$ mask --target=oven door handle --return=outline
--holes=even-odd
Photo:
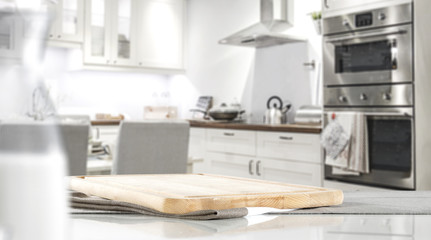
[[[398,30],[386,32],[373,33],[354,35],[356,36],[350,36],[335,38],[327,40],[325,41],[328,43],[341,42],[355,39],[362,38],[368,38],[384,36],[395,35],[399,35],[406,34],[407,32],[406,30],[398,29]]]
[[[365,116],[385,117],[413,117],[413,115],[412,113],[408,111],[390,112],[372,112],[360,111],[356,111],[360,113],[361,113]],[[329,118],[328,114],[331,114],[331,116],[334,112],[336,114],[339,113],[348,113],[350,112],[342,111],[330,110],[326,110],[324,113],[325,118],[327,115]]]

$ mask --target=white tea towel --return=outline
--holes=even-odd
[[[336,120],[332,120],[325,128],[323,131],[321,139],[321,143],[325,150],[326,150],[326,154],[332,158],[336,158],[344,149],[348,143],[349,139],[349,135],[345,131],[340,123]]]
[[[365,173],[369,173],[368,145],[367,122],[366,116],[362,113],[354,113],[354,119],[352,123],[351,134],[351,141],[349,162],[347,170],[356,172]]]
[[[368,173],[369,171],[368,149],[367,140],[367,132],[366,117],[363,113],[349,112],[337,112],[330,115],[335,114],[337,122],[342,126],[349,138],[349,142],[339,155],[334,158],[327,153],[325,159],[325,164],[335,167],[332,172],[333,174],[350,175],[357,175],[360,173]]]

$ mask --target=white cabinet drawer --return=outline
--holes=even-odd
[[[318,134],[292,133],[284,132],[267,132],[257,131],[257,157],[265,157],[279,159],[307,162],[316,163],[321,163],[321,158],[320,135]]]
[[[213,174],[233,176],[242,177],[253,178],[257,178],[255,167],[255,162],[256,162],[253,158],[249,157],[232,154],[224,153],[208,152],[205,159],[209,164],[208,172]]]
[[[100,140],[104,142],[111,142],[115,143],[117,139],[119,132],[119,126],[93,126],[92,129],[93,139],[98,140]]]
[[[263,177],[263,179],[273,181],[284,182],[293,184],[297,184],[315,186],[321,187],[323,183],[322,182],[322,168],[320,164],[310,163],[303,163],[292,161],[281,160],[265,159],[258,159],[257,166],[257,173]]]
[[[208,171],[208,169],[205,164],[204,160],[205,152],[206,129],[202,128],[190,128],[189,144],[188,153],[189,161],[189,165],[190,169],[188,169],[188,172],[193,173],[203,173]]]
[[[190,128],[189,145],[188,155],[192,157],[198,157],[203,158],[205,147],[205,129],[203,128]]]
[[[256,152],[256,133],[253,131],[236,130],[224,129],[207,129],[207,135],[206,148],[208,151],[240,154],[250,156],[255,156]]]

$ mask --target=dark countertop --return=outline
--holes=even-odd
[[[191,127],[206,128],[232,129],[237,130],[246,130],[267,131],[286,132],[309,133],[321,133],[322,129],[321,125],[311,125],[289,124],[283,124],[273,125],[253,123],[231,122],[233,123],[227,122],[218,122],[199,120],[189,120]]]
[[[204,128],[228,129],[239,130],[265,131],[284,132],[310,133],[321,133],[322,129],[321,125],[288,124],[282,124],[274,125],[253,123],[235,122],[218,122],[207,120],[188,120],[191,127]],[[92,126],[110,125],[114,126],[120,124],[121,120],[94,120],[90,122]]]
[[[122,120],[92,120],[91,123],[92,126],[109,125],[119,125]]]

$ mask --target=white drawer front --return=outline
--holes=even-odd
[[[209,151],[227,153],[232,153],[245,155],[250,156],[255,156],[256,152],[256,133],[253,131],[236,130],[222,129],[208,129],[207,134],[206,149]]]
[[[323,175],[322,171],[322,165],[313,163],[303,163],[292,161],[281,160],[263,159],[257,159],[261,161],[257,163],[257,172],[266,180],[274,181],[283,182],[294,184],[308,185],[321,187],[323,183],[322,182]]]
[[[214,174],[241,177],[253,178],[257,178],[255,167],[255,160],[250,157],[235,155],[236,154],[208,152],[206,156],[206,160],[209,164],[208,172]]]
[[[116,142],[119,132],[119,126],[93,126],[92,129],[93,133],[93,137],[94,139],[108,142]]]
[[[189,156],[194,157],[203,157],[205,148],[205,132],[206,132],[204,128],[190,128],[189,143],[189,153],[188,151]]]
[[[257,157],[264,157],[288,160],[301,161],[316,163],[321,163],[321,158],[320,135],[318,134],[290,133],[284,132],[267,132],[257,131]]]

